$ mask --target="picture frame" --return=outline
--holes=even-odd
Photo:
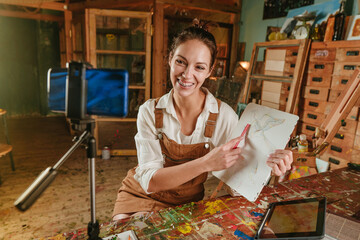
[[[225,75],[226,73],[226,60],[222,60],[218,59],[216,62],[213,72],[213,76],[216,77],[221,77]]]
[[[346,37],[346,40],[360,40],[360,15],[355,15],[352,20],[350,26],[348,33]]]
[[[217,53],[218,51],[217,56],[219,58],[226,58],[227,56],[227,44],[217,44]]]

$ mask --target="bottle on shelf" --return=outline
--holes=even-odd
[[[308,142],[305,134],[301,134],[300,137],[300,141],[299,139],[297,146],[298,144],[298,152],[301,153],[308,152]]]
[[[336,41],[343,40],[343,36],[345,20],[345,10],[344,12],[345,6],[345,0],[341,0],[340,4],[340,8],[338,12],[335,14],[334,19],[334,33],[332,39],[334,41]]]
[[[319,24],[316,24],[311,33],[311,36],[310,36],[313,41],[319,41],[321,40],[321,36]]]

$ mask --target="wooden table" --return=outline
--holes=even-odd
[[[116,222],[105,223],[101,225],[100,237],[104,237],[125,231],[131,229],[135,231],[139,239],[235,239],[253,239],[264,214],[271,202],[323,196],[327,198],[327,212],[352,220],[360,224],[360,172],[345,168],[327,172],[280,183],[275,186],[266,186],[256,201],[252,203],[241,197],[224,196],[219,198],[191,203],[176,207],[154,212],[142,217],[136,217]],[[87,239],[87,228],[62,235],[63,239]]]

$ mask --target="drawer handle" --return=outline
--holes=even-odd
[[[314,127],[307,125],[306,124],[306,129],[311,131],[315,131],[316,130],[315,127]]]
[[[344,67],[344,70],[355,70],[355,65],[344,65],[343,69]]]
[[[343,140],[344,139],[344,135],[339,133],[338,132],[335,136],[335,138],[342,139]]]
[[[313,76],[312,81],[317,82],[322,82],[323,79],[320,77],[314,77]]]
[[[358,56],[359,55],[359,51],[347,51],[346,54],[346,56]]]
[[[348,81],[347,79],[342,79],[341,82],[341,84],[346,85]]]
[[[294,62],[293,64],[290,65],[291,68],[294,68],[295,66]]]
[[[317,50],[315,53],[315,57],[327,57],[329,55],[329,51],[327,50]]]
[[[333,163],[337,165],[341,164],[340,163],[340,161],[333,158],[329,157],[329,162]]]
[[[318,94],[321,92],[319,90],[311,89],[310,92],[310,94]]]
[[[319,103],[310,101],[309,104],[309,106],[318,107],[319,105]]]
[[[298,52],[292,52],[292,56],[297,56],[298,54]]]
[[[337,152],[341,153],[342,152],[342,148],[340,147],[336,147],[338,146],[331,145],[330,149]]]
[[[316,69],[324,69],[325,68],[324,64],[315,64],[314,67]]]
[[[317,115],[311,114],[307,114],[308,118],[315,119],[317,119]]]
[[[345,127],[347,124],[344,120],[341,120],[341,126]]]

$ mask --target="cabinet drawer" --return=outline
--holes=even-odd
[[[335,59],[336,51],[335,53],[335,48],[320,48],[318,49],[311,49],[310,51],[310,55],[309,57],[310,61],[316,62],[317,61],[319,62],[324,61],[334,61]]]
[[[337,101],[339,96],[341,95],[342,91],[343,90],[336,90],[330,89],[328,100],[330,102],[335,102]]]
[[[353,134],[345,132],[340,132],[336,133],[332,141],[332,143],[337,144],[344,146],[347,146],[352,147],[355,139],[355,134]]]
[[[325,161],[328,161],[330,164],[330,170],[338,169],[339,168],[347,167],[347,165],[350,161],[328,153],[324,153],[324,154],[320,156],[320,160],[321,159]]]
[[[306,86],[303,91],[303,97],[305,98],[317,100],[323,101],[327,101],[328,96],[329,92],[329,88],[318,87]]]
[[[312,124],[306,123],[299,121],[298,128],[299,133],[302,133],[308,136],[308,137],[312,137],[315,133],[316,127],[320,127],[318,126],[316,126]]]
[[[350,160],[351,159],[352,151],[352,144],[354,143],[351,143],[351,146],[349,145],[344,144],[336,143],[331,142],[325,151],[329,154],[334,156]]]
[[[355,135],[354,143],[353,148],[357,150],[360,150],[360,135]]]
[[[360,164],[360,150],[357,150],[352,148],[348,149],[347,153],[343,155],[342,155],[338,153],[333,153],[333,151],[329,151],[330,145],[321,156],[320,158],[324,160],[326,160],[333,163],[337,165],[338,165],[342,164],[340,163],[346,161],[346,165],[350,162]],[[334,159],[329,159],[329,157],[331,157]],[[324,157],[325,157],[325,159],[321,158]]]
[[[358,122],[354,120],[346,119],[347,120],[342,120],[341,123],[341,128],[340,126],[339,131],[354,134],[356,133],[357,125]]]
[[[289,74],[293,74],[294,72],[295,66],[295,62],[285,62],[284,68],[284,72]]]
[[[325,114],[321,113],[319,113],[308,111],[304,111],[300,113],[300,119],[305,123],[309,123],[311,124],[320,126],[324,121],[325,119]]]
[[[348,113],[347,119],[354,120],[358,120],[359,118],[359,108],[360,107],[357,106],[353,107],[349,114]]]
[[[307,99],[302,99],[300,105],[301,106],[302,106],[304,110],[318,113],[322,113],[326,115],[329,114],[334,104],[335,103],[325,102],[327,101],[322,101]]]
[[[350,76],[344,76],[334,75],[332,78],[331,85],[331,89],[337,90],[341,90],[345,89],[346,86],[350,79]]]
[[[285,94],[288,95],[290,91],[291,83],[282,83],[281,90],[281,94]]]
[[[335,61],[333,75],[338,75],[351,77],[356,68],[358,63],[352,62],[341,62],[337,61],[336,63]]]
[[[312,73],[308,73],[307,75],[307,79],[306,84],[308,86],[328,87],[330,88],[331,84],[331,75],[327,74]]]
[[[288,95],[281,95],[280,98],[279,104],[281,105],[285,105],[286,106],[288,99]]]
[[[353,48],[338,48],[336,51],[336,61],[341,61],[356,62],[360,62],[360,47],[357,47]]]
[[[315,62],[309,62],[308,67],[308,72],[311,73],[315,73],[331,75],[333,73],[333,69],[334,65],[333,63]]]

